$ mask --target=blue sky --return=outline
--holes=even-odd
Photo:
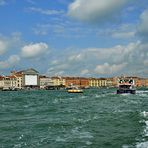
[[[10,70],[20,70],[32,67],[39,71],[41,74],[45,74],[50,76],[57,75],[67,76],[106,77],[116,76],[121,74],[147,77],[148,73],[148,16],[148,0],[94,0],[15,0],[0,0],[0,74],[8,74]]]

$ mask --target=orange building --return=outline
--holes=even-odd
[[[136,87],[144,87],[148,86],[148,79],[147,78],[133,77],[126,77],[128,78],[132,78],[134,81]]]
[[[148,87],[148,78],[145,78],[146,87]]]
[[[83,87],[85,88],[89,86],[89,79],[88,78],[80,77],[64,77],[65,81],[65,86],[67,87],[72,85],[76,85],[76,86],[84,88]]]
[[[18,89],[22,89],[22,83],[23,75],[23,71],[18,71],[20,72],[15,71],[11,71],[11,76],[15,76],[17,80],[16,85],[17,90]]]

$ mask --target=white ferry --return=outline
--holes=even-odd
[[[117,95],[118,94],[125,94],[123,93],[135,94],[136,92],[135,87],[135,83],[133,79],[132,78],[128,78],[122,77],[123,78],[119,78],[118,83]]]

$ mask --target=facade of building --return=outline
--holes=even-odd
[[[40,83],[39,85],[39,76],[38,72],[34,69],[30,68],[30,69],[25,70],[17,72],[18,71],[11,71],[11,76],[15,77],[16,79],[16,83],[15,88],[19,89],[30,88],[28,87],[33,88],[39,87]]]
[[[0,76],[0,89],[12,89],[16,88],[16,84],[17,80],[15,76]]]
[[[39,88],[40,83],[39,80],[39,72],[32,68],[22,71],[22,87],[25,88]]]
[[[55,88],[59,89],[62,87],[69,87],[73,85],[79,87],[83,88],[94,87],[98,87],[96,88],[103,87],[117,87],[120,78],[123,77],[131,79],[135,80],[134,81],[134,85],[137,87],[148,87],[148,78],[132,77],[127,77],[123,76],[110,78],[94,78],[76,77],[62,77],[58,76],[52,77],[51,78],[46,76],[39,76],[39,72],[32,68],[25,70],[17,72],[18,71],[11,71],[11,72],[10,76],[0,76],[0,89],[7,88],[13,89],[12,88],[20,89],[31,88],[39,88],[43,89],[47,87],[49,89]]]
[[[107,84],[111,82],[109,81],[108,83],[106,78],[90,78],[89,81],[89,86],[92,87],[107,87]]]
[[[16,78],[16,88],[18,89],[22,89],[22,77],[23,79],[22,71],[18,72],[15,71],[11,72],[11,76],[15,76]]]
[[[50,86],[54,86],[54,84],[53,80],[49,77],[44,76],[40,76],[39,78],[40,84],[40,88],[43,89],[44,89]]]
[[[12,89],[16,88],[17,82],[17,78],[14,76],[8,76],[10,80],[11,85],[10,83]]]
[[[109,87],[113,87],[113,80],[114,82],[113,78],[107,78],[106,81],[106,86]]]
[[[55,77],[51,77],[52,81],[53,81],[53,85],[56,86],[65,86],[65,78],[64,77],[56,76]]]
[[[65,77],[65,82],[66,80],[65,86],[68,87],[69,87],[73,85],[78,87],[85,88],[89,87],[89,79],[88,78],[80,77]]]
[[[147,88],[148,86],[148,78],[145,78],[145,82]]]

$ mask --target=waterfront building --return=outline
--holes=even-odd
[[[107,79],[105,78],[90,78],[89,81],[89,86],[92,87],[107,87]]]
[[[89,87],[89,79],[88,78],[80,77],[65,77],[66,85],[66,87],[69,87],[73,85],[78,87],[85,88]]]
[[[23,76],[22,71],[16,72],[18,71],[11,71],[11,76],[15,76],[16,78],[16,83],[15,88],[18,89],[22,89],[22,80]]]
[[[148,87],[148,78],[145,78],[146,87]]]
[[[11,86],[11,84],[10,79],[5,76],[0,76],[0,87],[1,89],[6,88],[10,88]]]
[[[31,68],[29,69],[20,71],[16,72],[17,71],[11,71],[11,76],[15,76],[16,78],[16,86],[15,88],[19,89],[34,88],[39,88],[39,75],[38,71],[34,70],[36,69]]]
[[[3,87],[3,76],[0,75],[0,89],[4,88]]]
[[[114,79],[112,78],[107,78],[106,81],[106,86],[109,87],[113,87],[113,85]]]
[[[8,76],[9,80],[10,78],[10,82],[11,88],[10,86],[11,89],[15,89],[17,84],[17,80],[16,76]]]
[[[17,81],[15,76],[0,76],[0,89],[14,89],[16,86],[16,81]]]
[[[49,77],[43,76],[39,76],[40,84],[40,89],[44,89],[50,86],[54,86],[54,84],[53,80]]]
[[[39,72],[32,68],[25,70],[22,71],[22,87],[25,88],[39,88],[40,83],[39,80]]]
[[[57,76],[53,76],[55,77],[51,77],[52,81],[53,81],[53,85],[56,86],[65,86],[65,78],[63,77]]]
[[[99,83],[97,78],[90,78],[89,82],[89,86],[92,87],[99,87]]]
[[[113,77],[112,80],[112,86],[114,87],[118,87],[118,82],[119,78],[117,77]]]

